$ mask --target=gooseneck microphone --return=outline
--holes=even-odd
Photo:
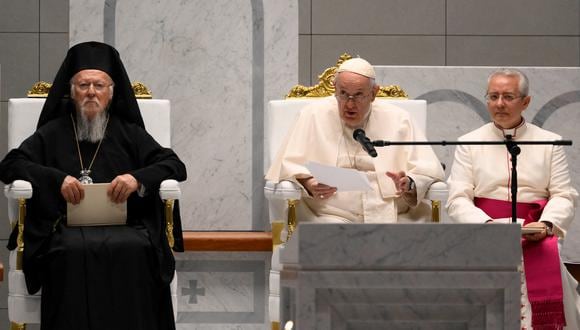
[[[374,146],[371,141],[366,135],[364,130],[359,128],[360,129],[355,129],[353,133],[353,138],[360,143],[364,150],[372,157],[377,157],[377,152]]]

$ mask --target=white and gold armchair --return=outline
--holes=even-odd
[[[18,247],[10,252],[8,271],[8,316],[11,330],[25,329],[27,324],[33,324],[40,323],[40,307],[41,291],[34,295],[28,294],[22,269],[22,255],[25,247],[22,238],[22,234],[25,224],[26,200],[32,197],[33,191],[32,186],[28,181],[16,180],[4,188],[5,195],[8,199],[8,212],[11,229],[18,225]],[[29,94],[29,98],[10,99],[8,103],[8,149],[17,148],[23,140],[32,134],[36,128],[36,124],[45,100],[42,96],[46,96],[46,85],[37,84]],[[149,133],[164,147],[169,147],[171,143],[170,126],[170,100],[140,98],[138,103],[141,110],[143,119]],[[172,233],[173,223],[173,203],[181,197],[181,192],[179,184],[176,180],[164,180],[160,186],[160,197],[165,203],[168,240],[171,246],[174,242]],[[177,310],[177,276],[175,276],[170,286],[175,314]],[[133,86],[137,94],[142,85]]]
[[[264,188],[265,196],[268,200],[270,221],[272,226],[273,250],[269,283],[269,312],[272,329],[279,329],[280,297],[280,271],[283,267],[280,263],[280,252],[284,247],[284,243],[290,236],[301,219],[311,219],[316,216],[300,202],[302,191],[293,181],[282,181],[278,183],[267,181]],[[301,109],[308,105],[318,102],[323,102],[324,97],[333,97],[334,91],[333,78],[337,67],[351,56],[346,54],[341,56],[336,65],[326,70],[319,77],[320,83],[312,87],[297,86],[293,88],[284,100],[275,100],[269,101],[264,118],[264,170],[268,169],[287,133],[295,121]],[[425,132],[427,121],[427,105],[425,100],[408,100],[406,93],[397,86],[381,86],[376,102],[393,104],[408,111],[413,119],[416,126]],[[435,182],[430,187],[424,202],[431,204],[431,214],[418,221],[424,222],[448,222],[449,219],[444,209],[448,194],[447,185],[443,182]]]

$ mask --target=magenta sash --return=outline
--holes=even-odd
[[[522,239],[522,245],[524,265],[524,273],[526,280],[528,297],[532,310],[532,328],[537,329],[562,329],[566,325],[563,302],[563,294],[557,236],[547,236],[544,240],[535,242]],[[474,204],[481,209],[493,219],[511,217],[511,202],[485,198],[474,198]],[[516,213],[518,218],[524,219],[524,224],[537,221],[540,217],[547,200],[539,200],[531,203],[517,203]]]

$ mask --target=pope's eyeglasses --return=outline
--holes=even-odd
[[[340,93],[335,94],[338,99],[342,101],[346,101],[346,102],[350,100],[354,101],[356,103],[360,103],[367,99],[367,97],[370,95],[359,92],[353,95],[349,95],[349,94],[343,91],[338,92]]]

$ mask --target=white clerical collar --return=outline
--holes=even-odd
[[[525,120],[522,116],[522,120],[520,124],[513,128],[507,129],[505,129],[501,127],[494,122],[493,124],[496,129],[496,131],[501,137],[505,139],[507,135],[510,135],[514,139],[522,135],[525,131],[527,126]]]

